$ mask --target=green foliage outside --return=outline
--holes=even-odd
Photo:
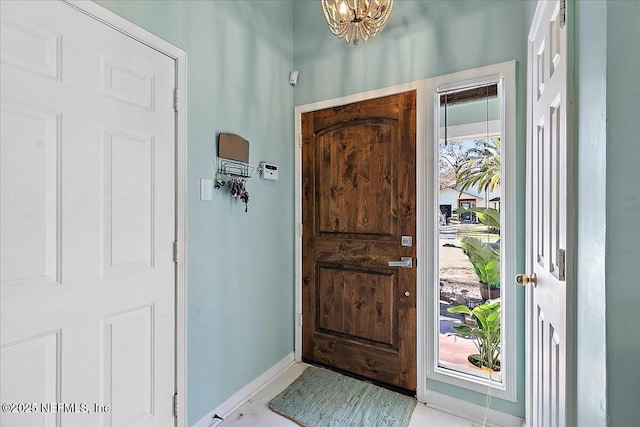
[[[461,242],[461,247],[468,257],[481,284],[484,284],[494,288],[500,287],[500,256],[499,252],[488,244],[482,242],[478,239],[474,237],[464,237]]]
[[[482,365],[492,370],[499,370],[500,343],[501,335],[500,300],[494,302],[488,301],[481,305],[477,306],[472,310],[464,304],[446,309],[452,313],[462,313],[471,316],[477,323],[477,327],[472,327],[466,324],[454,326],[455,335],[467,339],[473,339],[476,346],[479,352],[479,359]]]
[[[481,242],[477,237],[463,237],[460,246],[456,246],[451,244],[445,244],[444,247],[456,247],[462,249],[468,257],[481,284],[484,284],[494,288],[500,287],[500,254],[499,250],[490,244]],[[481,207],[468,209],[460,208],[455,211],[456,214],[467,212],[474,212],[483,225],[500,230],[500,212],[495,209]]]

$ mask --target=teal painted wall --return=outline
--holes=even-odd
[[[638,373],[638,355],[640,351],[640,330],[634,317],[640,306],[640,289],[637,271],[639,256],[640,227],[635,215],[640,212],[640,199],[638,169],[640,162],[640,85],[637,79],[640,66],[640,49],[637,44],[640,40],[640,1],[608,1],[606,14],[607,74],[606,118],[607,128],[606,160],[607,164],[606,185],[606,285],[607,421],[609,426],[625,426],[637,424],[640,419],[640,377]]]
[[[637,83],[637,70],[640,65],[640,50],[631,43],[640,39],[640,2],[615,0],[609,1],[576,2],[577,31],[576,35],[578,140],[578,211],[577,352],[576,404],[577,426],[620,426],[635,425],[640,417],[638,399],[640,388],[637,372],[637,355],[640,351],[640,331],[629,317],[640,305],[640,288],[637,284],[635,268],[638,260],[637,243],[640,239],[640,229],[633,215],[640,210],[640,194],[637,190],[637,169],[640,162],[640,145],[637,141],[640,133],[640,87]]]
[[[577,140],[577,245],[576,336],[576,426],[606,426],[606,345],[606,314],[604,308],[606,284],[605,265],[606,207],[607,157],[607,133],[606,112],[607,98],[606,63],[607,39],[606,34],[607,22],[606,3],[599,1],[575,2],[575,34],[576,86]]]
[[[97,2],[188,52],[188,330],[188,426],[197,421],[293,350],[293,228],[293,90],[287,82],[293,59],[292,36],[292,7],[290,1],[102,1]],[[199,179],[215,177],[217,138],[219,132],[237,133],[250,141],[250,163],[255,166],[261,159],[280,165],[280,180],[276,182],[261,181],[255,173],[248,185],[250,195],[249,212],[245,214],[243,205],[225,192],[215,190],[214,201],[199,201]]]
[[[524,198],[526,66],[526,38],[531,17],[531,4],[527,1],[417,1],[401,0],[394,4],[393,14],[384,31],[374,38],[357,46],[348,45],[330,34],[323,19],[319,1],[294,1],[294,68],[300,71],[299,83],[294,92],[294,104],[300,105],[413,81],[430,77],[511,60],[517,60],[517,157],[519,166],[517,207],[521,220],[518,225],[518,259],[524,260]],[[471,401],[484,406],[487,396],[437,382],[429,382],[428,387],[435,391]],[[491,398],[491,407],[524,417],[524,381],[518,388],[518,403]],[[517,324],[518,348],[518,377],[524,379],[524,319]],[[518,312],[524,312],[523,293],[518,293]]]
[[[640,239],[640,228],[632,215],[640,210],[640,194],[637,190],[637,168],[640,163],[640,145],[637,141],[640,133],[640,87],[637,83],[637,69],[640,65],[640,50],[631,43],[640,39],[640,3],[633,1],[595,1],[576,3],[577,19],[576,50],[577,54],[578,170],[578,265],[577,314],[577,426],[620,426],[635,425],[640,417],[638,399],[640,388],[637,372],[637,355],[640,351],[640,331],[629,317],[640,305],[640,288],[637,284],[635,268],[638,260],[637,243]]]
[[[605,274],[606,200],[607,147],[605,142],[607,138],[606,107],[607,103],[607,51],[606,22],[607,16],[606,3],[599,1],[575,3],[576,30],[576,101],[578,145],[577,150],[577,261],[576,324],[576,425],[587,427],[606,426],[607,407],[606,390],[606,347],[605,284],[607,279]]]

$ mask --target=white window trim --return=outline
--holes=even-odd
[[[433,78],[427,80],[427,95],[430,99],[426,107],[426,125],[433,133],[428,136],[424,166],[433,173],[424,174],[425,180],[418,187],[427,204],[421,202],[419,206],[439,206],[439,194],[436,187],[439,169],[438,160],[438,128],[434,125],[439,109],[438,91],[498,82],[502,83],[503,101],[501,105],[502,129],[501,230],[501,258],[503,266],[501,274],[501,294],[503,305],[501,314],[503,341],[501,352],[503,361],[501,368],[502,382],[498,383],[482,378],[438,366],[439,328],[439,297],[438,293],[439,265],[437,246],[438,217],[435,209],[425,209],[423,233],[418,235],[418,241],[436,242],[432,245],[426,245],[424,256],[426,267],[420,271],[425,275],[417,280],[426,287],[426,310],[418,311],[419,322],[425,324],[426,339],[430,346],[422,346],[426,353],[427,378],[483,393],[487,393],[487,387],[492,387],[491,396],[515,402],[517,397],[516,292],[512,279],[515,275],[516,258],[516,104],[515,60]]]
[[[181,49],[101,6],[91,1],[73,0],[60,0],[68,5],[116,30],[166,55],[175,61],[177,99],[175,115],[175,145],[176,149],[175,168],[175,206],[176,220],[175,238],[177,243],[178,261],[176,265],[175,281],[176,313],[175,326],[176,330],[175,355],[177,407],[176,427],[187,427],[187,403],[186,370],[187,351],[186,342],[186,317],[187,249],[186,241],[187,235],[187,223],[186,219],[187,199],[187,53]]]

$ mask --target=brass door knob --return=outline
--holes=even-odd
[[[529,276],[525,274],[518,274],[515,278],[515,280],[518,285],[523,286],[531,285],[535,287],[536,285],[537,278],[535,273],[534,273],[530,276]]]

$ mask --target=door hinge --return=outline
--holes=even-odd
[[[299,226],[299,236],[303,236],[303,223],[300,223]]]
[[[303,324],[303,316],[301,312],[299,315],[299,326],[302,326]]]
[[[178,415],[178,395],[176,392],[173,397],[173,411],[174,417],[177,417]]]
[[[559,21],[559,25],[561,29],[564,29],[566,25],[566,0],[560,0]]]
[[[176,263],[178,262],[178,243],[179,242],[175,241],[173,243],[173,262]]]
[[[566,251],[563,249],[559,249],[558,258],[558,279],[562,281],[566,280],[565,279],[566,269]]]
[[[301,149],[302,147],[302,136],[301,132],[298,136],[298,144]]]
[[[178,111],[178,89],[174,89],[173,96],[173,105],[174,111]]]

